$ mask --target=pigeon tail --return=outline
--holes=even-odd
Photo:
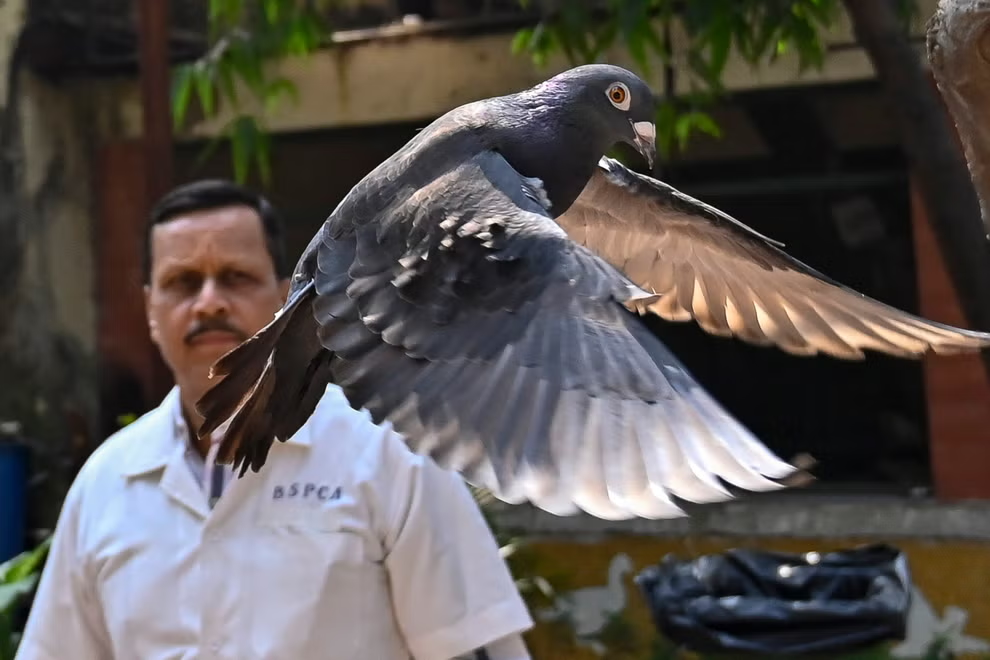
[[[293,295],[275,319],[253,337],[225,355],[214,365],[211,377],[224,377],[197,402],[197,408],[205,418],[198,434],[206,436],[230,420],[219,449],[217,463],[232,464],[243,475],[249,467],[256,472],[262,467],[275,439],[283,442],[293,435],[311,415],[331,380],[330,365],[333,354],[325,350],[319,342],[318,327],[311,310],[316,288],[311,282]]]

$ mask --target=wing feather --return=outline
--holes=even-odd
[[[581,509],[604,519],[684,515],[675,498],[707,503],[732,498],[724,482],[752,490],[770,490],[795,470],[776,457],[715,402],[698,396],[702,389],[627,305],[656,301],[602,259],[570,240],[528,189],[539,183],[521,178],[499,155],[487,152],[449,168],[403,199],[387,204],[388,222],[364,215],[352,232],[326,231],[313,274],[318,295],[312,307],[324,348],[336,354],[334,377],[354,407],[366,407],[376,421],[390,421],[416,452],[423,453],[508,502],[527,501],[561,516]],[[680,290],[696,292],[682,301],[691,311],[729,294],[730,287],[698,281],[693,270],[680,266],[670,274]],[[615,234],[614,246],[629,245],[628,235]],[[694,247],[684,241],[674,249],[688,255]]]
[[[414,172],[409,180],[385,167],[377,173],[388,181],[387,190],[362,182],[337,209],[308,247],[292,281],[307,296],[292,309],[294,323],[320,340],[305,343],[286,331],[276,338],[275,371],[293,369],[295,346],[309,357],[319,383],[332,382],[342,388],[352,407],[368,409],[376,422],[389,421],[412,448],[510,503],[527,501],[561,516],[583,510],[603,519],[683,516],[678,499],[708,503],[733,497],[726,484],[752,490],[771,490],[795,472],[707,395],[631,307],[673,303],[671,312],[699,314],[712,326],[731,322],[714,309],[716,300],[737,295],[736,281],[721,286],[682,262],[668,272],[680,295],[656,297],[648,287],[638,287],[608,262],[571,240],[550,216],[537,180],[525,179],[494,151],[417,166],[414,148],[396,160]],[[276,380],[269,376],[251,391],[259,418],[240,412],[233,423],[242,431],[226,448],[223,460],[259,470],[281,423],[264,404],[276,395]],[[654,246],[655,254],[693,254],[698,246],[682,240]],[[613,249],[626,249],[635,242],[628,235],[614,234]],[[907,322],[887,330],[892,336],[911,332],[915,326]],[[742,297],[749,318],[758,314],[751,299]],[[285,402],[300,388],[293,387],[277,395]],[[636,255],[637,268],[653,262]],[[226,359],[231,364],[248,360],[242,355]],[[215,412],[207,423],[216,424],[223,414]],[[253,358],[266,358],[267,344]],[[214,401],[240,400],[215,394]]]
[[[977,351],[990,345],[990,333],[959,329],[917,317],[870,298],[832,280],[785,253],[777,243],[714,208],[652,178],[631,171],[613,159],[603,157],[594,176],[574,204],[557,221],[572,239],[604,258],[644,290],[659,295],[646,310],[670,321],[694,320],[709,334],[734,337],[758,345],[773,345],[795,355],[825,354],[844,359],[862,359],[866,349],[903,357],[916,357],[931,352],[947,354]]]

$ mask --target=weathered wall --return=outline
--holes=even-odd
[[[21,434],[31,442],[35,474],[45,477],[29,496],[33,524],[52,522],[70,473],[91,439],[96,401],[94,361],[96,335],[94,293],[94,216],[91,205],[91,151],[98,136],[93,130],[94,105],[86,100],[83,87],[43,81],[21,67],[16,42],[23,19],[23,1],[0,4],[0,62],[8,66],[0,71],[0,87],[4,92],[0,123],[0,271],[0,420],[21,427]]]
[[[953,500],[990,499],[990,481],[987,477],[990,466],[990,383],[977,355],[959,355],[955,356],[932,356],[925,360],[926,387],[930,436],[940,440],[932,445],[932,466],[939,497]],[[963,327],[967,324],[926,213],[915,186],[912,185],[915,246],[921,313],[927,317]]]

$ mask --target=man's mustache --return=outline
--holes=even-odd
[[[242,342],[248,338],[246,333],[232,325],[222,318],[208,318],[197,322],[187,333],[184,338],[185,343],[189,344],[198,336],[207,332],[225,332],[235,336]]]

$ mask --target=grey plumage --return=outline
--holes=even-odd
[[[650,159],[654,99],[644,82],[617,66],[581,66],[522,93],[460,106],[434,122],[355,186],[316,234],[297,265],[288,302],[272,323],[215,365],[223,379],[200,401],[205,435],[232,417],[218,459],[258,471],[276,437],[284,441],[308,418],[327,382],[339,384],[354,408],[367,408],[378,423],[388,419],[412,447],[508,502],[529,501],[560,516],[582,510],[603,518],[682,516],[673,496],[696,503],[729,499],[725,483],[753,491],[774,489],[797,470],[778,458],[709,396],[638,317],[649,312],[673,321],[696,320],[707,332],[780,347],[795,354],[825,353],[842,358],[862,358],[864,348],[904,356],[977,350],[990,344],[990,335],[934,324],[872,300],[830,280],[786,255],[774,243],[715,209],[602,156],[617,141],[629,142]]]

